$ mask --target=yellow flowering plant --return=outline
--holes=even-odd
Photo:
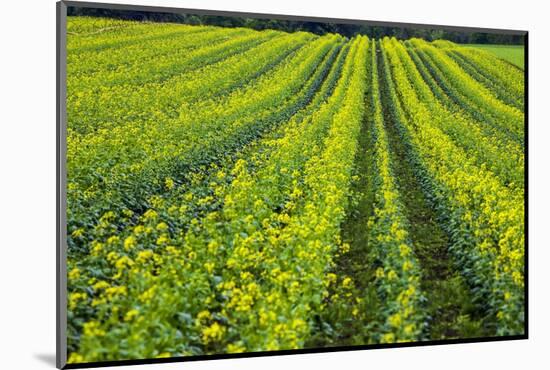
[[[390,343],[430,339],[429,292],[425,290],[426,270],[419,246],[413,235],[415,226],[407,205],[408,189],[399,182],[399,166],[409,166],[448,240],[449,264],[466,285],[465,291],[491,334],[517,334],[523,328],[524,256],[524,142],[521,74],[498,60],[448,42],[403,41],[274,31],[105,20],[95,23],[83,16],[69,20],[68,53],[68,265],[68,361],[79,362],[292,349],[323,345]],[[345,237],[350,221],[364,238],[357,241]],[[403,143],[405,164],[395,154],[395,139]],[[361,269],[347,268],[346,263],[359,256]],[[92,37],[83,36],[99,27],[108,29]],[[358,163],[363,160],[369,164],[363,174]],[[367,184],[368,189],[355,190],[355,183]],[[355,212],[365,202],[369,211]]]

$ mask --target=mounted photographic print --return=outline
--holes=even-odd
[[[58,15],[58,367],[65,368],[442,344],[527,338],[526,222],[527,168],[527,32],[381,22],[60,1]]]

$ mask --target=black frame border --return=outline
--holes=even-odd
[[[440,25],[316,17],[275,14],[255,13],[138,5],[72,1],[61,0],[56,3],[56,130],[57,134],[56,151],[56,302],[56,368],[61,369],[71,369],[182,362],[275,356],[301,354],[307,354],[394,348],[403,348],[439,345],[477,343],[519,340],[529,339],[529,300],[528,245],[529,225],[528,221],[529,141],[528,129],[529,93],[529,32],[525,30],[499,29]],[[524,35],[524,130],[525,134],[524,157],[525,162],[524,179],[524,225],[525,233],[524,256],[524,334],[518,335],[457,339],[448,339],[401,343],[321,347],[286,350],[188,356],[181,356],[166,358],[159,358],[121,360],[67,364],[66,339],[67,312],[66,258],[67,246],[65,241],[67,237],[66,226],[66,126],[67,122],[66,111],[66,33],[67,7],[95,8],[142,11],[166,13],[189,13],[201,15],[226,16],[297,21],[306,21],[393,27],[441,29],[455,31]]]

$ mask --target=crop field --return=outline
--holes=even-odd
[[[505,45],[483,44],[470,44],[464,46],[469,46],[484,50],[488,52],[492,53],[498,57],[503,59],[523,69],[524,69],[524,45]]]
[[[444,41],[377,39],[269,30],[123,21],[104,18],[68,17],[67,42],[67,117],[68,347],[69,363],[449,339],[524,334],[524,76],[521,70],[485,51]]]

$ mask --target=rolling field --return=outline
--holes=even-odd
[[[498,45],[488,44],[470,44],[465,46],[469,46],[484,50],[488,52],[492,53],[498,57],[503,59],[523,69],[524,69],[524,45]]]
[[[67,113],[68,341],[69,362],[146,358],[523,334],[524,319],[524,148],[523,72],[489,53],[443,41],[376,39],[274,31],[68,17]]]

